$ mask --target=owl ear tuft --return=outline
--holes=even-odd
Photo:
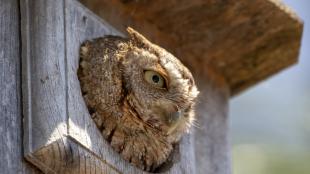
[[[140,47],[147,48],[148,48],[152,47],[152,43],[149,41],[142,35],[132,28],[131,27],[127,27],[127,29],[126,29],[130,37],[134,44]]]

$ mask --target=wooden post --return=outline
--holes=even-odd
[[[0,136],[0,173],[7,174],[13,174],[17,173],[28,174],[32,174],[41,173],[34,167],[23,159],[23,154],[22,135],[23,131],[22,126],[23,121],[21,107],[22,109],[21,94],[21,60],[20,53],[21,49],[20,44],[20,27],[19,4],[18,0],[0,0],[0,74]]]
[[[225,80],[220,76],[209,69],[204,73],[203,79],[195,73],[194,75],[198,82],[198,86],[201,90],[201,94],[199,99],[199,103],[197,107],[197,127],[193,129],[195,156],[195,163],[196,173],[203,174],[207,173],[218,174],[227,174],[231,173],[230,154],[228,124],[228,104],[230,93],[228,86]]]
[[[263,79],[296,62],[301,39],[302,23],[290,10],[273,0],[240,1],[236,0],[226,2],[206,0],[207,1],[194,0],[189,3],[176,0],[167,1],[97,0],[80,0],[105,20],[99,18],[75,0],[4,0],[0,0],[0,90],[0,135],[0,169],[1,173],[64,173],[68,174],[109,173],[146,173],[129,164],[114,151],[103,138],[90,117],[82,97],[77,75],[80,44],[85,40],[106,35],[123,35],[121,31],[128,25],[137,29],[152,41],[167,49],[179,58],[191,69],[201,93],[197,109],[197,127],[188,135],[183,138],[178,150],[177,158],[171,168],[162,173],[171,174],[192,173],[230,174],[228,130],[228,105],[229,97],[236,94]],[[24,157],[30,162],[25,162]]]

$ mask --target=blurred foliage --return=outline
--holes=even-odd
[[[233,146],[233,173],[236,174],[310,174],[310,150],[300,151],[289,151],[286,149],[282,149],[278,147],[269,145],[247,144],[241,144]]]

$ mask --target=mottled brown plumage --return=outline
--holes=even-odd
[[[186,67],[177,59],[165,50],[151,43],[137,32],[128,27],[129,39],[113,36],[108,36],[85,42],[81,48],[80,64],[78,75],[81,85],[82,92],[90,113],[98,128],[104,137],[119,154],[125,159],[138,167],[147,171],[153,171],[166,161],[173,148],[173,144],[178,142],[183,134],[190,128],[194,119],[194,102],[198,94],[192,75]]]

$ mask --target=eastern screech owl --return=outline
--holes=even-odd
[[[80,82],[83,96],[92,118],[104,137],[117,152],[125,159],[141,169],[148,171],[153,171],[163,163],[164,163],[172,151],[174,143],[178,142],[183,134],[188,131],[194,120],[194,108],[195,100],[199,92],[196,87],[194,80],[189,70],[176,58],[165,50],[153,44],[133,29],[128,27],[129,39],[113,36],[108,36],[90,41],[86,41],[81,47],[80,54],[80,64],[78,75]]]

